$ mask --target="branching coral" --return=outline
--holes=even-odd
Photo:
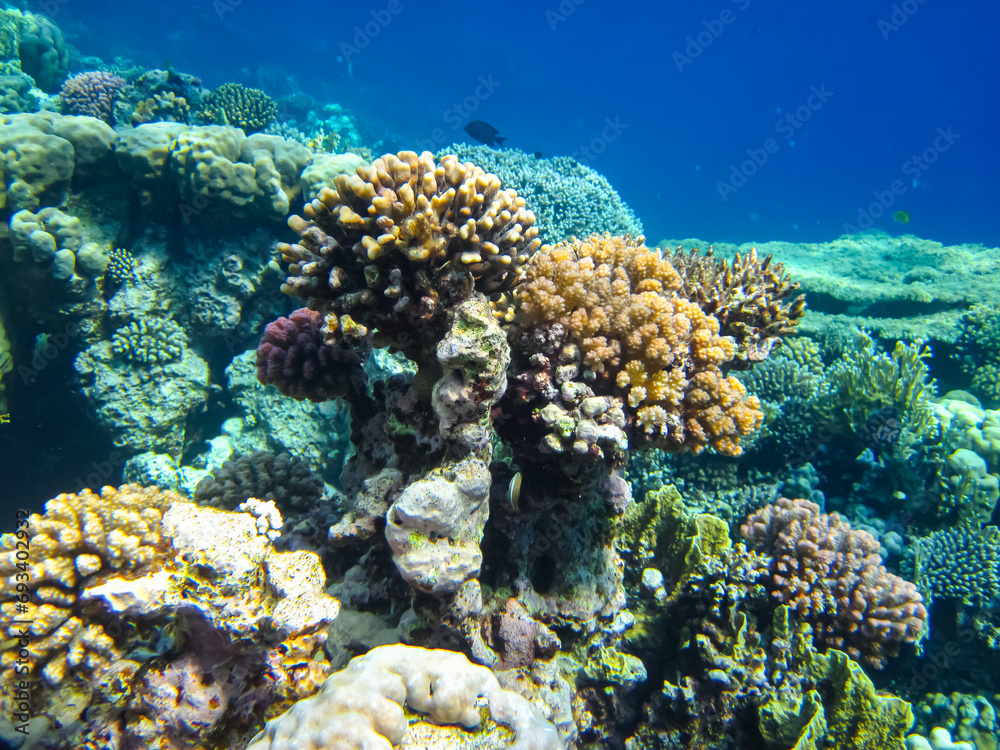
[[[221,125],[229,125],[243,129],[247,135],[261,131],[274,121],[277,115],[277,107],[272,99],[265,93],[258,89],[245,87],[237,83],[225,83],[205,97],[203,102],[202,117],[209,122]]]
[[[464,161],[470,161],[493,173],[523,196],[535,210],[541,239],[546,243],[560,242],[574,237],[584,237],[594,233],[637,236],[643,233],[642,224],[604,176],[569,156],[540,158],[516,149],[494,149],[484,145],[454,144],[445,149],[441,154],[454,154]]]
[[[151,318],[132,322],[117,331],[112,340],[112,350],[118,356],[130,361],[146,364],[164,364],[180,357],[186,345],[185,334],[178,324],[169,319]]]
[[[322,313],[302,308],[267,325],[262,339],[257,349],[257,364],[258,380],[263,384],[274,384],[284,395],[301,400],[320,402],[344,395],[353,383],[355,388],[363,389],[364,381],[360,354],[344,345],[336,317],[330,316],[326,324]]]
[[[103,71],[89,71],[77,75],[69,79],[63,84],[60,96],[64,113],[74,115],[85,115],[100,119],[109,124],[115,124],[115,104],[122,98],[127,84],[124,79]]]
[[[774,346],[781,341],[782,336],[791,332],[805,311],[805,299],[803,294],[789,300],[799,287],[785,271],[782,263],[772,262],[772,255],[760,260],[754,248],[743,257],[738,252],[732,261],[715,259],[712,247],[702,255],[696,248],[687,254],[679,247],[663,254],[679,272],[683,280],[681,295],[697,303],[703,311],[719,319],[721,335],[735,338],[738,347],[733,366],[746,367],[766,359]]]
[[[719,320],[679,294],[685,281],[668,259],[644,246],[641,238],[614,238],[607,235],[541,249],[530,261],[525,280],[516,292],[517,328],[530,334],[520,342],[530,351],[532,330],[561,331],[557,348],[582,367],[584,379],[591,378],[597,393],[620,396],[631,428],[632,448],[643,442],[672,450],[700,451],[708,445],[728,455],[740,455],[739,438],[758,428],[762,418],[757,397],[747,397],[745,387],[735,378],[723,376],[721,368],[732,360],[738,351],[734,338],[720,335]],[[521,380],[525,388],[538,388],[538,374]]]
[[[318,503],[324,491],[322,479],[311,471],[308,465],[299,458],[288,453],[275,454],[265,451],[259,451],[251,455],[242,456],[227,461],[209,477],[202,480],[195,489],[194,498],[197,502],[232,509],[251,498],[275,502],[285,514],[308,511]]]
[[[337,315],[342,328],[376,332],[375,345],[393,344],[415,361],[427,358],[426,346],[438,340],[445,310],[477,290],[491,295],[509,288],[519,280],[524,262],[538,246],[534,217],[514,190],[503,189],[498,178],[448,155],[437,164],[430,153],[402,152],[377,159],[371,166],[357,168],[356,174],[336,177],[334,188],[324,188],[304,210],[305,217],[291,216],[288,224],[301,238],[298,244],[280,244],[278,249],[291,265],[284,292],[309,300],[311,305]]]
[[[990,604],[1000,595],[1000,530],[992,526],[980,530],[967,526],[941,530],[919,540],[916,545],[915,579],[920,587],[935,598],[955,598],[967,604]]]
[[[772,595],[814,627],[817,640],[825,646],[840,649],[879,668],[883,667],[887,657],[895,655],[901,642],[915,642],[920,635],[927,616],[919,593],[913,584],[887,572],[882,565],[878,541],[865,531],[855,530],[837,514],[821,514],[817,504],[810,501],[779,498],[778,502],[750,516],[741,528],[741,533],[755,549],[774,556],[770,567]]]

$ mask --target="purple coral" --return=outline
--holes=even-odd
[[[769,567],[773,597],[787,605],[813,627],[818,643],[839,649],[878,668],[883,668],[887,656],[896,656],[900,642],[915,642],[923,629],[927,614],[921,596],[913,584],[889,572],[883,567],[877,540],[867,532],[853,529],[837,514],[823,514],[816,503],[800,499],[779,498],[777,502],[749,516],[740,531],[751,547],[774,557]]]
[[[327,344],[323,314],[301,307],[287,318],[282,317],[267,325],[257,351],[258,380],[263,384],[273,384],[285,395],[296,399],[322,402],[345,394],[349,385],[363,376],[359,367],[361,360],[360,354],[341,345]]]
[[[127,84],[123,78],[104,71],[89,71],[77,75],[64,82],[60,95],[64,114],[90,116],[100,119],[109,124],[114,124],[114,105],[122,96]]]

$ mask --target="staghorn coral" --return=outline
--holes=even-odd
[[[680,292],[682,296],[695,302],[706,312],[719,320],[721,335],[733,337],[738,344],[733,365],[744,368],[767,359],[772,347],[780,343],[782,336],[792,332],[805,311],[805,296],[789,299],[800,287],[792,281],[781,263],[773,263],[771,254],[760,260],[754,247],[742,257],[738,251],[732,261],[715,259],[713,248],[702,254],[696,248],[686,255],[680,246],[673,251],[665,251],[664,256],[681,275],[683,282]]]
[[[393,344],[418,363],[434,356],[427,350],[439,339],[445,310],[469,296],[474,289],[489,295],[503,291],[517,283],[529,255],[539,246],[533,215],[514,191],[502,188],[498,178],[448,155],[437,164],[430,153],[403,152],[386,155],[351,175],[341,175],[304,208],[304,217],[292,216],[287,223],[302,238],[294,245],[282,243],[277,247],[291,267],[283,292],[311,301],[309,305],[338,316],[342,330],[375,331],[375,346]]]
[[[1000,530],[993,526],[980,529],[966,526],[941,530],[920,539],[916,542],[915,579],[920,588],[934,598],[955,598],[966,604],[984,605],[993,602],[1000,594]]]
[[[222,466],[200,482],[195,490],[194,498],[197,502],[223,508],[232,509],[251,498],[267,501],[274,501],[279,509],[286,514],[306,512],[318,504],[323,494],[324,488],[321,478],[312,472],[306,462],[286,452],[275,455],[267,451],[257,452],[225,461]]]
[[[186,347],[186,337],[180,326],[171,319],[151,318],[138,321],[133,321],[117,330],[112,340],[112,350],[114,354],[128,361],[144,364],[163,364],[178,359]]]
[[[318,694],[295,705],[287,713],[267,723],[263,731],[253,739],[248,750],[329,750],[352,747],[387,748],[400,745],[409,727],[402,706],[427,714],[437,723],[462,725],[468,729],[480,728],[487,716],[495,722],[509,726],[514,732],[513,741],[506,746],[512,750],[557,750],[564,747],[554,727],[538,715],[532,705],[515,693],[503,690],[495,677],[487,668],[473,664],[462,654],[403,645],[391,645],[376,648],[352,660],[346,668],[328,678]]]
[[[125,80],[115,75],[102,71],[87,71],[68,79],[63,85],[60,94],[64,113],[71,115],[82,115],[94,117],[112,125],[115,123],[115,105],[123,96],[126,85]]]
[[[696,303],[675,294],[684,287],[682,277],[668,260],[643,245],[643,238],[614,238],[607,235],[542,249],[531,258],[524,281],[515,294],[517,309],[515,341],[541,364],[540,351],[532,344],[533,330],[558,331],[555,342],[545,343],[572,367],[574,359],[597,394],[621,397],[630,429],[630,447],[653,445],[669,450],[699,452],[707,446],[727,455],[741,455],[740,437],[754,431],[762,420],[757,397],[747,397],[745,387],[735,378],[723,376],[721,367],[732,361],[737,349],[733,338],[720,335],[718,319],[704,312]],[[545,389],[552,379],[521,378],[522,393]]]
[[[591,168],[567,156],[540,158],[513,148],[494,149],[484,145],[452,144],[438,154],[454,154],[464,161],[469,161],[498,176],[502,182],[516,190],[536,211],[540,239],[547,243],[561,242],[574,237],[585,237],[594,233],[637,236],[643,234],[642,223],[617,193],[607,179]]]
[[[777,502],[751,515],[741,527],[742,536],[757,550],[774,556],[770,567],[772,596],[791,607],[799,616],[814,627],[817,640],[825,647],[837,648],[878,668],[885,666],[886,657],[896,655],[900,643],[917,641],[924,626],[927,614],[920,595],[913,584],[887,572],[882,565],[878,541],[867,532],[855,530],[837,514],[821,514],[817,504],[810,501],[779,498]]]
[[[242,129],[248,135],[261,131],[274,121],[277,115],[277,107],[272,99],[265,93],[258,89],[245,87],[237,83],[225,83],[204,97],[201,116],[206,122],[221,125],[228,125]]]
[[[364,379],[360,354],[346,346],[336,317],[330,315],[324,322],[324,316],[319,312],[303,308],[293,312],[288,318],[282,317],[268,324],[257,349],[257,375],[260,383],[275,385],[284,395],[300,400],[320,402],[345,395],[353,382],[354,388],[364,388]]]

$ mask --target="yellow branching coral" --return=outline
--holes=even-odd
[[[277,247],[291,267],[283,290],[341,317],[345,315],[375,331],[378,340],[399,345],[410,355],[413,349],[414,330],[443,319],[442,310],[476,290],[494,296],[519,282],[524,264],[539,245],[533,214],[514,190],[503,189],[499,179],[470,163],[463,164],[454,156],[444,156],[438,164],[431,153],[403,152],[385,155],[352,174],[336,177],[334,186],[322,189],[314,200],[304,207],[304,217],[292,216],[288,224],[301,238],[296,245],[282,243]]]
[[[621,396],[639,439],[672,450],[701,450],[708,445],[727,455],[740,455],[739,438],[757,428],[762,420],[759,404],[734,378],[725,378],[720,368],[737,356],[737,341],[720,333],[720,320],[702,309],[697,302],[681,294],[686,282],[667,258],[643,245],[643,238],[602,236],[544,248],[531,258],[524,281],[516,292],[519,327],[559,326],[567,341],[579,347],[583,367],[615,395]]]

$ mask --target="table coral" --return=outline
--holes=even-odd
[[[636,448],[649,443],[666,449],[699,451],[709,446],[723,454],[738,455],[743,452],[738,439],[759,427],[762,417],[758,402],[736,378],[724,376],[722,370],[737,354],[736,340],[720,334],[720,320],[702,310],[695,301],[682,297],[685,279],[668,259],[644,246],[642,238],[615,238],[607,235],[542,249],[531,258],[523,284],[516,290],[517,329],[530,333],[534,329],[559,330],[562,334],[550,349],[574,355],[585,381],[589,378],[597,394],[621,397],[630,429],[630,446]],[[545,389],[552,379],[548,373],[530,373],[519,380],[524,393]],[[531,351],[531,338],[515,334],[515,340]],[[547,352],[536,351],[532,356],[540,363]]]
[[[784,603],[815,628],[817,640],[824,646],[837,648],[878,668],[885,666],[887,657],[896,655],[900,644],[916,642],[928,618],[921,596],[913,584],[886,571],[881,560],[878,541],[867,532],[855,530],[837,514],[821,514],[817,504],[810,501],[779,498],[778,502],[751,515],[741,527],[741,533],[753,548],[774,557],[770,567],[772,597]]]
[[[284,292],[311,301],[311,305],[338,316],[342,328],[376,332],[375,346],[392,343],[417,362],[429,358],[428,346],[436,343],[444,311],[476,290],[490,295],[508,289],[519,280],[523,265],[538,246],[534,217],[521,197],[480,168],[447,155],[437,164],[430,153],[403,152],[388,154],[353,174],[336,177],[334,186],[325,188],[304,208],[304,217],[292,216],[288,224],[300,237],[298,244],[281,243],[278,248],[290,266]]]

